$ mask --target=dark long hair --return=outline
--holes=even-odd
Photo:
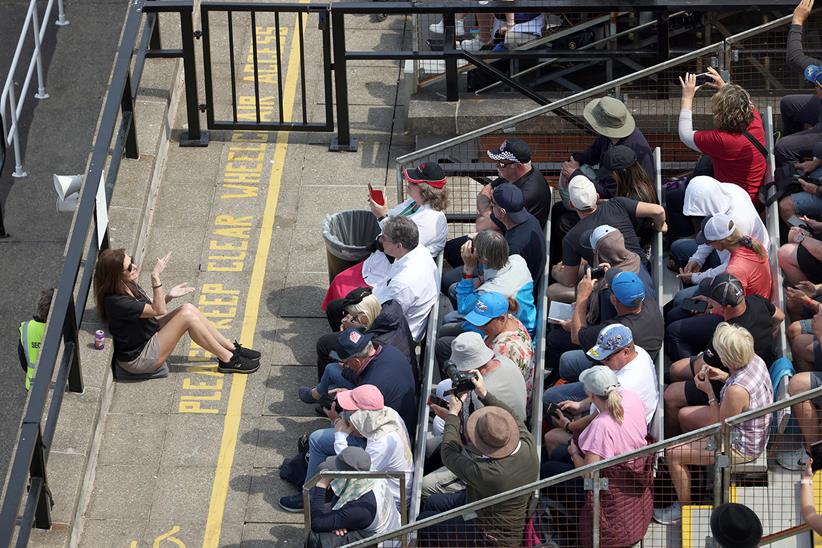
[[[619,176],[618,191],[616,195],[639,200],[639,201],[658,204],[659,202],[654,184],[649,176],[639,162],[636,162],[627,168],[620,170],[616,170]]]
[[[99,254],[97,259],[94,276],[94,296],[97,309],[103,319],[108,319],[106,314],[105,305],[105,300],[107,296],[115,294],[122,294],[123,270],[123,266],[125,255],[125,249],[120,248],[118,249],[106,249]]]

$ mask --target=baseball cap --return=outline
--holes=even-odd
[[[382,393],[376,386],[369,384],[364,384],[350,390],[341,391],[336,394],[336,402],[345,410],[351,411],[362,410],[379,410],[384,408],[384,398]]]
[[[590,368],[579,374],[579,381],[583,383],[586,391],[598,396],[604,397],[613,389],[619,387],[619,382],[617,376],[608,366],[598,365]]]
[[[580,245],[586,249],[595,250],[599,241],[609,233],[618,231],[619,230],[609,225],[600,225],[598,227],[584,231],[580,236]]]
[[[336,346],[333,353],[329,353],[332,358],[342,361],[347,359],[353,355],[360,353],[373,338],[373,334],[364,332],[361,328],[356,328],[352,327],[341,332],[338,336]]]
[[[597,195],[595,186],[588,178],[583,175],[577,175],[571,179],[568,186],[569,198],[572,206],[576,209],[582,211],[593,209],[596,205]]]
[[[637,160],[636,153],[630,147],[623,145],[617,145],[612,147],[607,151],[602,159],[601,166],[609,171],[622,170],[627,168],[635,164]]]
[[[509,307],[508,299],[502,294],[495,292],[482,292],[479,295],[472,310],[466,316],[466,321],[476,326],[483,326],[493,319],[507,314]]]
[[[431,163],[421,163],[416,168],[406,169],[403,172],[405,180],[414,184],[420,184],[424,183],[436,188],[440,189],[444,187],[446,183],[446,179],[443,171],[437,162]]]
[[[504,183],[493,189],[493,200],[496,205],[506,211],[508,217],[515,223],[521,223],[525,221],[529,215],[524,205],[524,197],[522,191],[517,187],[510,183]]]
[[[342,308],[345,308],[349,306],[359,304],[364,298],[372,293],[372,288],[368,287],[360,287],[362,288],[357,288],[349,292],[343,300],[342,304]]]
[[[702,354],[703,361],[708,365],[721,369],[724,371],[728,371],[728,367],[723,364],[721,359],[713,346],[712,340]]]
[[[450,362],[454,364],[459,370],[466,371],[480,368],[490,361],[495,356],[494,351],[486,346],[481,335],[475,332],[465,332],[454,338],[451,344],[451,353]]]
[[[609,286],[616,299],[622,304],[633,308],[645,300],[645,287],[638,275],[632,272],[624,271],[620,271],[608,279]]]
[[[487,150],[488,157],[496,161],[503,161],[521,163],[527,163],[531,161],[531,152],[529,146],[523,141],[519,139],[509,139],[502,142],[497,149]]]
[[[806,67],[804,71],[804,75],[807,80],[812,83],[818,86],[822,87],[822,65],[815,65],[811,64]]]
[[[370,456],[364,449],[354,446],[348,446],[335,456],[330,456],[318,466],[320,470],[337,471],[369,471],[371,467],[371,460]]]
[[[745,297],[744,289],[740,281],[732,275],[727,273],[723,273],[714,277],[709,285],[703,280],[700,284],[697,294],[705,296],[715,301],[722,306],[735,306],[741,303]]]
[[[601,361],[609,357],[616,352],[628,346],[633,340],[632,332],[628,327],[618,323],[607,325],[600,331],[596,341],[596,345],[587,351],[587,355],[594,360]]]
[[[723,214],[717,214],[706,218],[703,221],[701,230],[696,234],[696,240],[698,244],[705,244],[722,240],[733,234],[735,228],[733,220],[727,215]]]

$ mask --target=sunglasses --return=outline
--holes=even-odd
[[[508,166],[512,165],[516,162],[503,162],[499,161],[501,162],[497,162],[497,166],[501,169],[503,169]]]
[[[130,260],[130,262],[127,268],[127,272],[131,273],[132,272],[136,269],[136,267],[134,263],[133,256]]]

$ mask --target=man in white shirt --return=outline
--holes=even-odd
[[[392,299],[399,303],[403,310],[414,340],[419,342],[425,331],[428,314],[437,301],[440,281],[438,269],[427,248],[419,245],[419,233],[416,224],[406,217],[390,217],[383,227],[381,238],[384,252],[395,259],[383,281],[373,288],[372,294],[382,303]]]
[[[646,421],[649,425],[659,404],[659,387],[654,363],[646,351],[634,344],[631,329],[619,323],[605,326],[599,333],[596,345],[587,352],[588,356],[613,370],[617,377],[622,388],[630,390],[640,397],[644,405]],[[586,395],[582,386],[580,397],[567,400],[558,404],[561,409],[579,418],[570,420],[555,413],[551,418],[555,427],[546,434],[544,438],[546,449],[549,453],[563,444],[567,445],[569,439],[575,434],[583,431],[598,413]],[[583,383],[570,383],[566,386],[581,385]]]

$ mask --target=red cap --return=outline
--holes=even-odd
[[[340,407],[347,411],[366,410],[380,410],[384,408],[384,399],[382,393],[375,385],[365,384],[350,390],[340,392],[336,394],[336,400]]]

